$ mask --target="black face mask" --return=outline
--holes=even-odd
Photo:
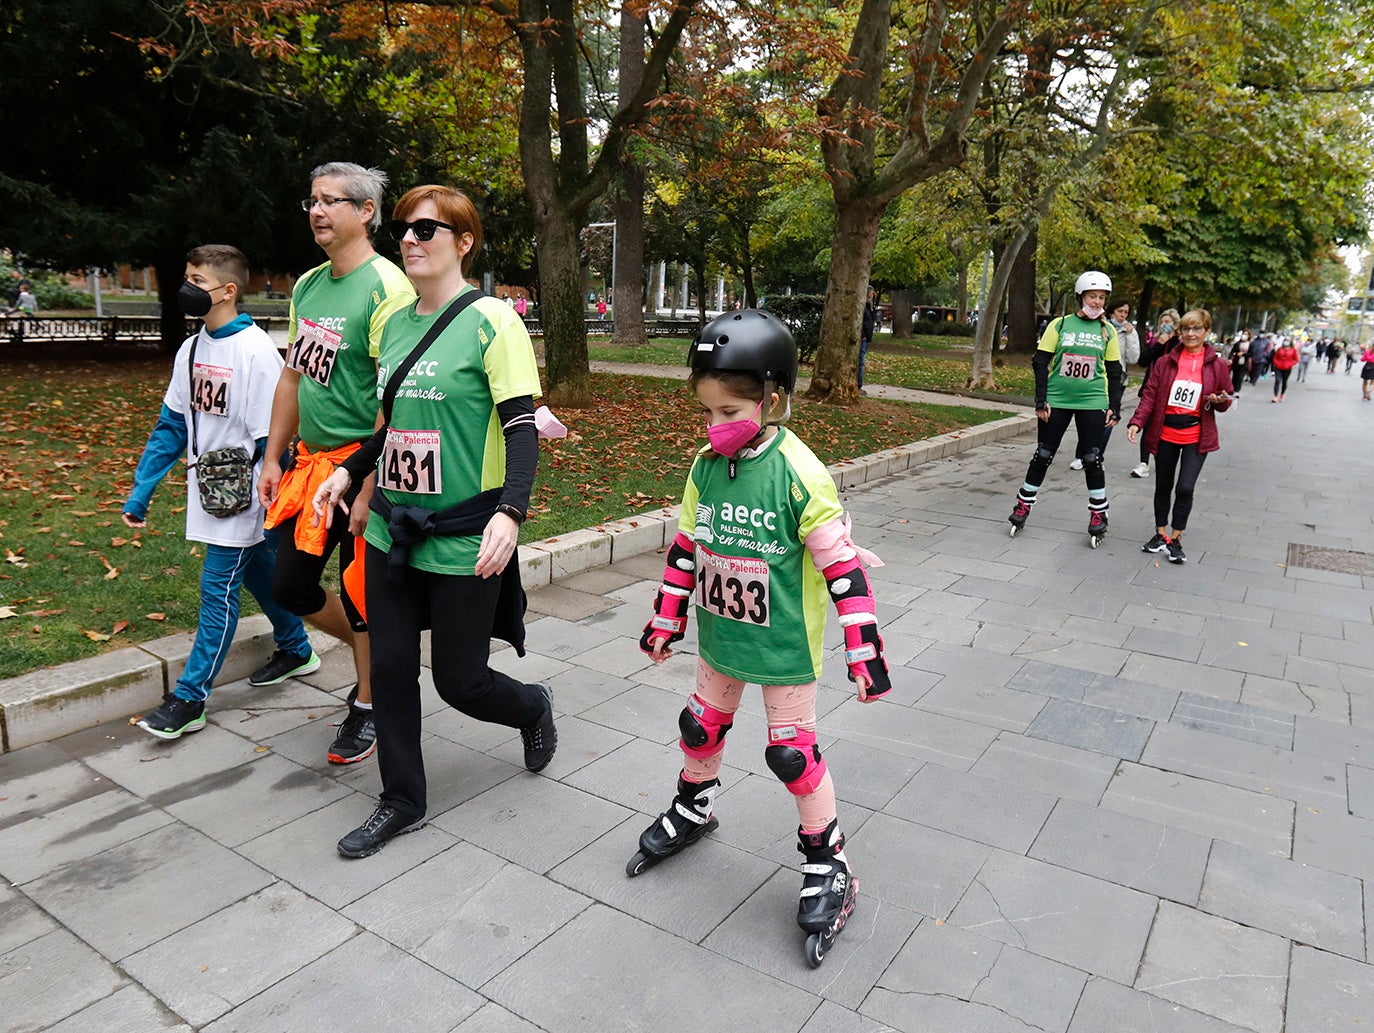
[[[188,281],[184,281],[178,292],[178,303],[183,314],[192,318],[202,318],[210,311],[214,304],[211,293]]]

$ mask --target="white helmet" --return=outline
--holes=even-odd
[[[1087,291],[1094,290],[1101,290],[1110,294],[1113,288],[1111,278],[1104,273],[1093,269],[1085,272],[1079,276],[1075,284],[1074,293],[1080,297]]]

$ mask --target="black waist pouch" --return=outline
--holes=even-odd
[[[1174,429],[1189,429],[1200,425],[1200,417],[1192,414],[1172,414],[1166,413],[1163,420],[1164,426]]]

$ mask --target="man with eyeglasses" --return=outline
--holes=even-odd
[[[278,559],[272,593],[280,605],[352,647],[357,677],[339,733],[327,753],[330,763],[357,763],[375,750],[367,627],[348,591],[333,592],[322,585],[324,568],[337,548],[342,572],[354,559],[356,538],[364,529],[374,479],[366,478],[343,502],[328,527],[315,525],[309,504],[317,486],[379,426],[376,361],[383,329],[392,314],[410,305],[416,296],[403,270],[374,250],[371,234],[381,225],[382,192],[388,177],[379,169],[334,161],[313,169],[310,196],[301,202],[315,240],[329,259],[300,277],[292,291],[286,362],[273,397],[271,424],[259,491],[268,511],[266,526],[279,528]],[[317,656],[278,653],[248,679],[252,685],[269,685],[319,669]],[[294,458],[283,472],[280,459],[295,438]]]

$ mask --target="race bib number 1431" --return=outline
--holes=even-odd
[[[416,494],[442,494],[441,441],[439,431],[388,429],[378,473],[378,486],[395,491]]]

